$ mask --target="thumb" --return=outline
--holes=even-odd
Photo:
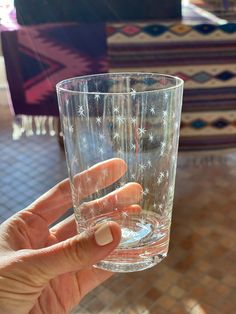
[[[90,231],[81,233],[81,234],[52,246],[38,250],[30,257],[30,264],[34,267],[33,273],[44,282],[45,282],[59,275],[70,272],[79,270],[92,265],[103,259],[117,247],[120,241],[121,235],[120,226],[114,222],[107,222],[99,225]]]

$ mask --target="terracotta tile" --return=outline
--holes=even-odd
[[[167,311],[161,308],[159,304],[154,304],[152,308],[150,310],[149,308],[148,314],[167,314]]]
[[[145,310],[149,310],[158,298],[154,299],[148,298],[145,294],[144,296],[138,299],[138,301],[136,301],[139,305],[139,306],[144,308]]]
[[[212,252],[208,254],[208,258],[207,256],[208,261],[212,261],[216,259],[221,257],[228,252],[228,250],[225,246],[221,245],[218,245]]]
[[[185,274],[186,275],[194,282],[195,281],[201,281],[201,280],[205,275],[205,273],[204,273],[195,267],[193,267],[189,269]]]
[[[188,255],[187,257],[183,259],[175,265],[175,269],[180,272],[183,273],[190,269],[193,265],[195,261],[195,259],[193,255]]]
[[[169,311],[168,313],[171,314],[189,314],[189,310],[185,307],[183,303],[176,303]]]
[[[215,241],[219,242],[220,238],[221,240],[222,234],[218,232],[212,231],[208,236],[209,238]]]
[[[186,250],[190,250],[193,249],[194,245],[198,242],[201,237],[200,234],[194,232],[192,233],[186,237],[182,242],[181,240],[181,244],[180,244],[182,248]]]
[[[222,280],[222,282],[229,286],[229,287],[236,288],[236,276],[226,275]]]
[[[127,308],[122,312],[125,314],[142,314],[145,310],[146,309],[141,306],[135,304]]]
[[[183,297],[186,293],[187,292],[183,289],[177,286],[173,286],[169,289],[168,293],[170,296],[176,299],[180,299],[183,298]]]
[[[153,285],[155,288],[163,293],[165,293],[172,285],[171,283],[167,281],[157,280],[157,281],[153,283]]]
[[[96,314],[100,312],[104,307],[104,302],[103,304],[100,300],[96,299],[93,299],[93,301],[89,302],[86,308],[86,310],[90,312],[92,314]]]
[[[107,313],[118,313],[122,312],[121,313],[126,309],[128,308],[130,304],[129,304],[125,298],[121,297],[117,298],[116,297],[115,301],[110,304],[107,305],[106,308]],[[79,311],[78,313],[80,313]]]
[[[235,302],[232,298],[231,300],[224,300],[217,306],[218,310],[222,313],[229,314],[231,314],[235,312],[236,306]]]
[[[200,270],[201,272],[205,273],[211,268],[211,264],[210,263],[203,260],[199,260],[196,264],[196,268]]]
[[[97,299],[101,301],[102,303],[106,304],[113,301],[116,297],[116,296],[112,291],[107,288],[103,287],[103,289],[99,292],[96,294]]]
[[[224,284],[220,283],[219,283],[213,287],[215,288],[209,291],[206,291],[205,295],[202,298],[205,302],[206,303],[213,306],[216,305],[217,305],[223,301],[229,293],[230,292],[230,288]]]
[[[233,237],[225,236],[221,238],[219,242],[225,247],[230,250],[233,250],[235,247],[235,239]],[[222,231],[223,233],[223,230]]]
[[[133,286],[132,286],[125,290],[125,294],[124,297],[128,302],[132,302],[133,303],[141,297],[146,294],[146,293],[150,288],[150,284],[144,280],[138,279]]]
[[[204,295],[206,294],[207,290],[204,286],[200,285],[195,286],[192,290],[191,288],[191,291],[185,296],[192,298],[192,299],[196,299],[197,301],[201,300]]]
[[[220,270],[212,268],[212,269],[209,270],[208,273],[210,276],[218,280],[221,280],[222,279],[224,274],[222,270]]]
[[[159,298],[161,297],[163,293],[157,289],[153,287],[151,288],[145,293],[145,297],[152,300],[154,302]]]
[[[215,287],[215,286],[219,281],[216,279],[208,275],[205,275],[201,280],[201,284],[206,287],[210,289]]]
[[[176,304],[176,300],[174,298],[167,295],[164,295],[160,297],[157,302],[161,308],[163,308],[165,310],[169,310]]]
[[[180,278],[177,283],[177,286],[187,291],[188,291],[196,285],[196,282],[193,281],[191,277],[185,276],[184,276]]]

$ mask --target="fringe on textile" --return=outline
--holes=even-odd
[[[14,117],[13,124],[12,123],[13,129],[12,136],[13,140],[17,140],[21,138],[23,136],[27,136],[27,137],[35,135],[47,135],[54,136],[58,134],[59,130],[59,120],[57,117],[49,116],[34,116],[22,115],[18,115]]]
[[[178,168],[183,168],[181,169],[190,168],[198,168],[216,166],[225,166],[227,167],[231,165],[231,164],[235,164],[236,154],[236,148],[234,149],[223,149],[207,151],[194,152],[194,151],[185,152],[181,152],[181,150],[178,154]]]

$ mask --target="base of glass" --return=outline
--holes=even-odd
[[[143,211],[139,214],[135,214],[123,217],[119,215],[109,215],[96,219],[93,225],[106,221],[115,221],[121,226],[121,240],[119,245],[106,259],[99,262],[95,267],[114,272],[134,272],[144,270],[152,267],[159,263],[167,256],[169,241],[170,219],[163,219],[154,212]]]
[[[105,270],[113,272],[127,273],[132,272],[142,271],[143,270],[148,269],[156,265],[162,261],[167,255],[168,254],[159,254],[158,256],[152,257],[147,258],[141,261],[124,261],[120,262],[116,261],[108,261],[104,260],[94,265],[94,267]]]

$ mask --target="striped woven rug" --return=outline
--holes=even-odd
[[[140,23],[110,24],[107,29],[108,35],[108,52],[111,72],[124,71],[140,71],[155,72],[176,75],[184,79],[185,85],[180,144],[180,150],[206,150],[236,147],[236,23],[229,23],[219,24],[210,21],[191,25],[185,22],[179,23],[174,22],[170,23]]]

